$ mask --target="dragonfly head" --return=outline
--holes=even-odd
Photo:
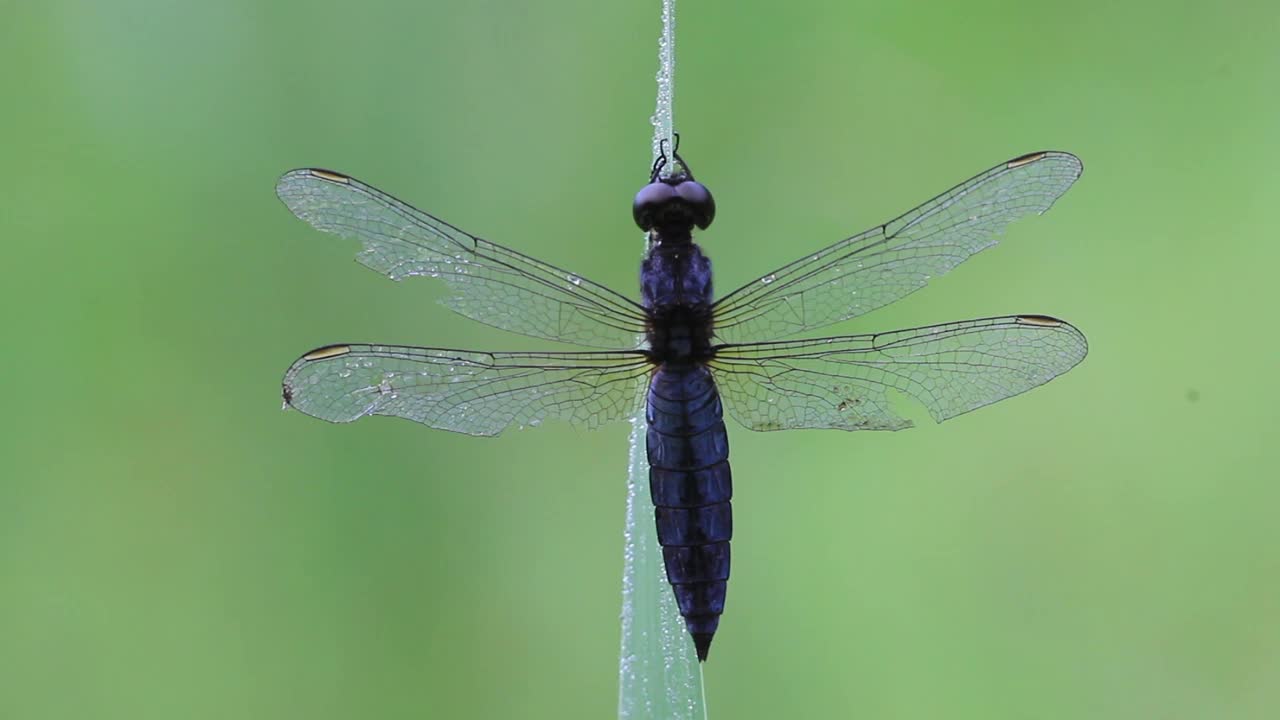
[[[687,239],[694,225],[704,230],[711,224],[715,213],[714,200],[709,190],[695,179],[686,162],[678,153],[679,136],[677,132],[670,157],[666,154],[665,139],[659,146],[659,153],[653,164],[648,184],[637,193],[633,201],[633,218],[642,231],[648,232],[655,229],[670,240],[682,236]]]
[[[711,224],[715,214],[715,202],[709,190],[686,172],[663,178],[655,178],[637,193],[633,202],[633,218],[642,231],[673,227],[687,230],[695,226],[704,230]]]

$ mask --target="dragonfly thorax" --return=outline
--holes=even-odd
[[[652,245],[641,267],[641,292],[647,316],[649,346],[654,359],[660,361],[698,361],[710,358],[710,346],[713,329],[711,263],[696,243],[673,244],[665,241]]]
[[[711,313],[708,306],[701,304],[659,307],[652,312],[652,320],[648,333],[650,355],[656,361],[676,364],[704,362],[712,357],[711,344],[712,332]]]

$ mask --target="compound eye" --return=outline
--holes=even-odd
[[[673,200],[676,196],[676,191],[673,187],[662,182],[655,182],[647,185],[638,192],[633,201],[633,218],[640,229],[646,232],[653,228],[657,215],[661,208]]]
[[[710,192],[703,184],[689,180],[676,185],[676,193],[690,208],[694,217],[694,223],[701,229],[706,229],[714,219],[715,211],[715,202]]]

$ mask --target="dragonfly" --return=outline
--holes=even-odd
[[[912,293],[994,243],[1012,221],[1048,210],[1082,173],[1082,162],[1071,153],[1039,151],[1000,163],[886,223],[836,242],[762,275],[716,299],[712,292],[712,266],[692,234],[709,228],[715,216],[715,200],[674,148],[659,157],[633,203],[633,220],[647,236],[638,301],[582,276],[464,231],[343,173],[315,168],[294,169],[279,180],[276,194],[295,215],[320,230],[362,243],[356,261],[394,280],[425,276],[443,281],[450,292],[443,303],[463,316],[506,331],[583,347],[565,352],[498,352],[377,344],[332,344],[304,353],[282,378],[285,406],[336,424],[371,416],[395,416],[443,430],[481,437],[556,420],[587,428],[629,419],[644,407],[650,490],[666,573],[700,662],[705,660],[724,610],[730,561],[732,487],[725,413],[755,432],[811,428],[891,431],[912,426],[893,406],[897,394],[913,397],[938,423],[1043,385],[1081,362],[1088,351],[1085,336],[1071,324],[1047,315],[1017,314],[865,334],[793,339],[799,335],[863,315]]]

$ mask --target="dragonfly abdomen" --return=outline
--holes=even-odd
[[[666,572],[700,659],[704,661],[724,607],[730,561],[729,544],[732,534],[731,497],[732,493],[727,436],[719,395],[709,371],[703,365],[662,365],[651,379],[647,404],[647,454],[650,465],[650,489],[655,508],[658,539],[663,548]]]

